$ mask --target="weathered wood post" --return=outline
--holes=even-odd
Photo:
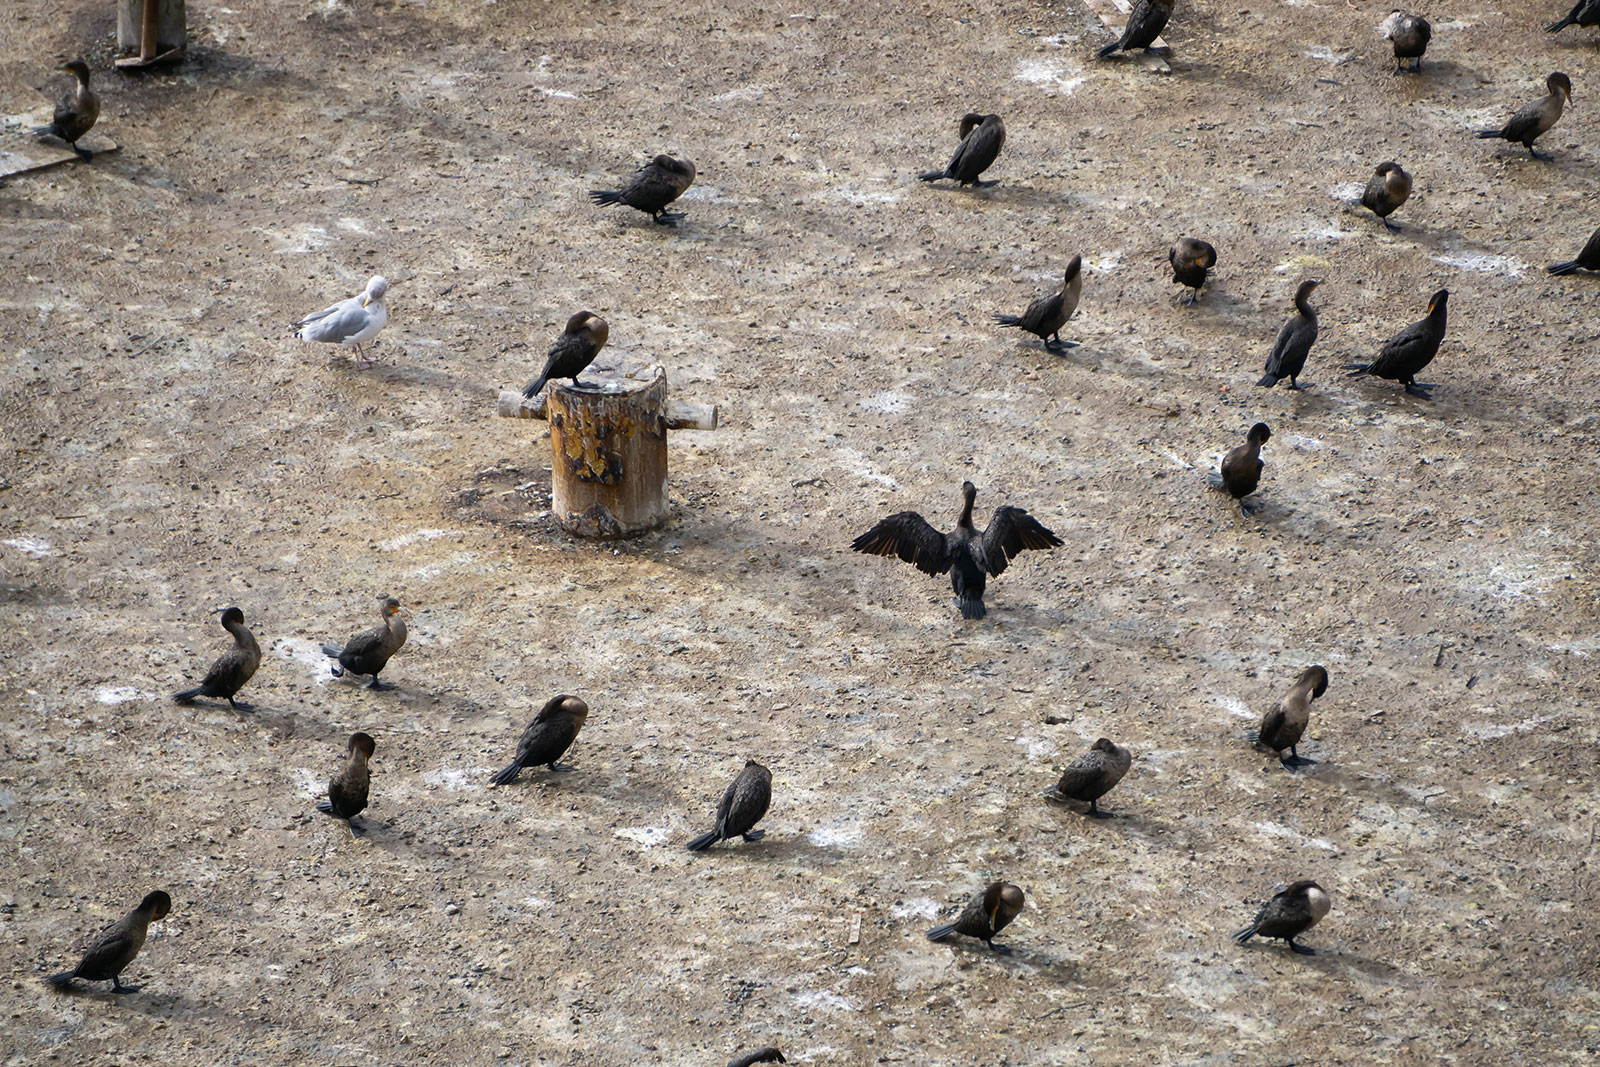
[[[528,399],[513,390],[499,393],[496,412],[505,417],[544,418],[549,422],[552,448],[552,516],[569,533],[590,538],[617,538],[634,536],[660,525],[668,516],[666,436],[670,429],[716,429],[718,412],[714,405],[668,404],[665,370],[659,365],[621,375],[590,369],[584,375],[589,388],[576,388],[568,379],[551,382],[544,396]]]
[[[117,60],[116,65],[123,68],[144,66],[177,60],[184,54],[187,44],[185,0],[118,0],[117,49],[119,53],[138,53]]]

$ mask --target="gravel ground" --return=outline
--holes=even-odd
[[[1555,5],[1469,3],[1439,14],[1421,77],[1398,79],[1374,28],[1388,7],[1302,1],[1178,5],[1170,77],[1088,57],[1114,35],[1085,7],[1014,4],[314,2],[192,7],[193,59],[174,74],[99,77],[116,154],[9,181],[0,190],[0,695],[4,1064],[716,1064],[768,1043],[799,1064],[1562,1064],[1595,1055],[1595,579],[1597,283],[1546,275],[1597,226],[1595,30],[1543,34]],[[585,307],[607,316],[614,358],[660,359],[677,398],[720,405],[721,429],[673,435],[671,524],[627,544],[575,543],[552,527],[544,425],[493,417],[495,391],[527,382],[568,315]],[[963,624],[943,582],[847,547],[877,517],[909,507],[946,524],[969,477],[980,507],[1024,506],[1066,541],[991,582],[988,620]],[[6,114],[42,111],[49,60],[80,54],[109,67],[110,3],[15,1],[0,24]],[[153,887],[176,901],[128,975],[143,993],[55,995],[39,981]],[[1431,404],[1338,372],[1415,318],[1441,285],[1454,294]],[[358,290],[373,272],[393,283],[374,370],[289,338],[288,322]],[[689,156],[701,171],[676,232],[583,200],[659,150]],[[381,694],[331,679],[316,646],[369,625],[375,594],[398,595],[413,628]],[[215,613],[239,604],[267,653],[244,711],[169,703],[224,645]],[[565,690],[594,708],[562,771],[487,790],[535,708]],[[1313,876],[1334,900],[1307,956],[1226,939],[1276,887]],[[923,931],[997,876],[1028,892],[1006,956],[925,941]],[[687,854],[727,781],[752,756],[775,773],[765,841]],[[1039,800],[1061,766],[1103,734],[1131,747],[1135,764],[1096,822]],[[1297,280],[1319,276],[1323,331],[1299,394],[1253,387]],[[1244,742],[1256,718],[1314,661],[1332,675],[1292,774]],[[1085,257],[1084,301],[1063,356],[989,323],[1054,284],[1074,252]],[[945,161],[963,111],[1002,113],[1011,135],[984,191],[923,186],[913,175]],[[358,842],[312,807],[355,728],[378,739],[369,836]],[[1540,144],[1553,164],[1466,132],[1504,119],[1559,68],[1573,77],[1574,109]],[[1273,428],[1257,517],[1205,489],[1218,456],[1259,419]],[[1417,177],[1397,235],[1342,204],[1385,158]],[[1165,249],[1185,233],[1213,241],[1221,260],[1197,308],[1180,308]]]

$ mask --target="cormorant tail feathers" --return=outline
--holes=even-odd
[[[702,851],[717,843],[721,838],[720,834],[714,830],[695,838],[686,844],[686,849],[692,851]]]

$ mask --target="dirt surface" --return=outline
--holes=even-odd
[[[4,992],[4,1064],[716,1063],[768,1043],[799,1064],[1448,1064],[1589,1062],[1597,1048],[1594,742],[1597,279],[1546,277],[1597,224],[1595,31],[1541,32],[1558,5],[1465,3],[1438,17],[1422,77],[1399,79],[1373,29],[1389,5],[1180,2],[1170,77],[1087,57],[1113,34],[1079,5],[348,3],[192,4],[193,59],[176,74],[99,77],[116,154],[0,187],[0,510]],[[551,526],[544,426],[492,416],[495,390],[526,383],[567,316],[586,307],[609,318],[613,356],[661,359],[676,397],[721,405],[722,429],[673,436],[671,525],[631,544],[574,543]],[[846,548],[878,516],[909,507],[947,524],[969,477],[987,507],[1022,505],[1065,539],[991,583],[987,621],[962,624],[944,582]],[[50,60],[82,53],[109,66],[110,3],[19,1],[0,20],[6,113],[42,112]],[[41,984],[106,923],[158,886],[176,901],[128,975],[143,993],[54,995]],[[1432,404],[1337,371],[1418,317],[1438,286],[1454,293]],[[393,283],[375,370],[289,339],[286,324],[384,275]],[[688,155],[701,169],[676,232],[583,200],[659,150]],[[316,645],[370,625],[381,592],[405,603],[413,631],[381,694],[332,680]],[[565,690],[594,707],[565,771],[485,789],[535,708]],[[268,651],[244,711],[169,703],[224,645],[215,613],[237,603]],[[926,942],[924,930],[996,876],[1028,892],[1007,956]],[[761,844],[683,851],[747,756],[773,767],[775,797]],[[1038,799],[1062,765],[1101,734],[1132,747],[1135,764],[1097,823]],[[1335,909],[1305,940],[1319,957],[1227,941],[1276,886],[1316,877]],[[1253,387],[1295,282],[1319,276],[1324,329],[1299,394]],[[1332,673],[1293,775],[1243,741],[1259,714],[1313,661]],[[1082,308],[1062,357],[988,323],[1053,285],[1075,251],[1087,264]],[[369,837],[358,842],[312,808],[354,728],[378,739]],[[929,187],[913,175],[946,159],[966,110],[1001,112],[1011,135],[984,192]],[[1538,95],[1550,69],[1572,75],[1575,107],[1545,140],[1553,164],[1466,134]],[[1257,518],[1204,488],[1218,456],[1259,419],[1273,428]],[[1397,235],[1339,203],[1390,157],[1417,177]],[[1183,233],[1215,242],[1220,266],[1197,308],[1180,308],[1165,249]]]

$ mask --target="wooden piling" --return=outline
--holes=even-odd
[[[500,392],[496,411],[503,417],[544,418],[549,422],[552,448],[552,516],[568,533],[591,538],[624,538],[645,532],[663,523],[668,516],[666,435],[669,429],[716,429],[717,409],[713,405],[668,404],[665,370],[659,364],[609,376],[592,367],[584,376],[591,388],[576,388],[569,379],[550,382],[543,396],[528,399],[513,391]]]

